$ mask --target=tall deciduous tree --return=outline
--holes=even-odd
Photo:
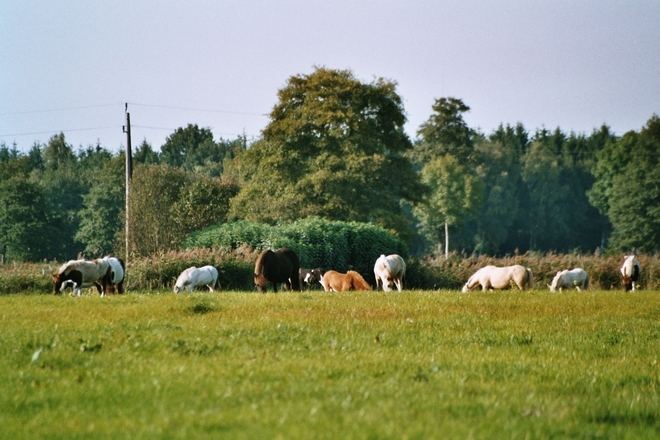
[[[427,199],[414,210],[416,215],[420,221],[421,230],[429,239],[435,243],[439,242],[443,234],[445,239],[445,256],[449,255],[449,227],[461,225],[469,215],[474,214],[482,201],[483,191],[482,182],[454,156],[448,154],[432,159],[422,170],[422,180],[430,189]]]
[[[457,158],[463,163],[474,162],[473,150],[474,146],[473,138],[474,132],[463,119],[463,113],[469,112],[470,108],[464,104],[462,100],[452,97],[436,99],[432,107],[434,113],[420,127],[417,133],[419,137],[415,147],[415,161],[424,163],[438,156],[449,154]]]
[[[203,176],[195,176],[181,168],[162,165],[141,166],[136,167],[132,182],[132,194],[129,202],[130,228],[132,248],[131,252],[143,256],[179,248],[189,233],[226,220],[229,204],[229,199],[237,193],[237,188],[234,182]]]
[[[7,245],[7,258],[22,261],[36,261],[42,259],[49,259],[59,256],[57,246],[57,238],[61,224],[58,217],[54,216],[46,199],[43,190],[39,185],[29,181],[27,177],[21,174],[17,174],[9,178],[0,180],[0,246]]]
[[[97,174],[97,178],[93,182],[88,193],[83,196],[83,203],[84,207],[79,214],[81,220],[79,228],[75,235],[75,239],[84,245],[84,251],[87,257],[95,257],[109,254],[116,250],[123,224],[120,214],[123,210],[125,205],[125,156],[121,154],[108,160]]]
[[[419,181],[404,153],[413,147],[403,128],[405,119],[402,101],[396,90],[396,83],[381,78],[367,84],[359,82],[350,71],[316,68],[312,74],[292,76],[278,93],[279,101],[271,113],[271,121],[263,132],[263,138],[234,160],[228,170],[241,181],[241,191],[232,201],[232,216],[255,221],[271,222],[314,216],[337,220],[372,221],[384,227],[404,234],[410,223],[401,207],[401,199],[418,202],[422,193]]]
[[[594,172],[598,180],[590,195],[600,209],[606,213],[613,226],[611,241],[613,246],[620,249],[634,247],[640,251],[647,252],[657,251],[660,245],[660,178],[660,117],[653,115],[639,133],[633,131],[626,133],[619,141],[608,143],[599,156],[599,162]]]

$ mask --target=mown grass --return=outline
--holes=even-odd
[[[259,295],[245,292],[196,293],[187,295],[144,293],[110,297],[25,295],[0,296],[0,438],[573,438],[657,438],[660,433],[659,365],[660,329],[660,295],[649,291],[632,293],[595,291],[553,294],[540,291],[461,294],[455,291],[408,291],[401,293],[351,292],[333,295],[316,291]]]

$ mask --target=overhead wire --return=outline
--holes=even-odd
[[[121,102],[123,103],[103,104],[85,106],[67,107],[48,109],[21,111],[2,112],[0,115],[5,116],[55,112],[59,112],[75,110],[84,110],[86,109],[129,105],[131,106],[155,108],[202,112],[265,117],[269,115],[246,112],[241,112],[213,109],[207,109],[188,107],[184,107],[128,102]],[[115,126],[79,128],[29,132],[0,134],[0,137],[23,136],[47,134],[63,132],[85,131],[120,128],[122,126],[118,125]],[[132,125],[136,128],[171,131],[177,130],[172,128],[148,126]],[[232,133],[224,132],[216,134],[234,136],[243,136],[245,133]],[[254,134],[250,136],[254,139]]]

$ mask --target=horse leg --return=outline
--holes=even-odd
[[[100,296],[102,297],[104,296],[104,292],[106,287],[105,286],[105,282],[103,286],[103,287],[96,282],[94,282],[94,286],[95,286]]]
[[[398,279],[395,279],[395,283],[399,292],[403,291],[402,290],[402,280],[400,278],[396,278]]]

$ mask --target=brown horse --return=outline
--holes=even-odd
[[[371,287],[358,272],[350,270],[345,274],[340,273],[333,270],[329,270],[321,278],[320,282],[324,288],[325,292],[334,291],[338,292],[352,290],[371,290]]]
[[[267,250],[263,251],[258,257],[255,265],[254,280],[259,293],[266,293],[268,282],[272,283],[274,292],[277,292],[277,283],[284,283],[286,290],[300,290],[299,281],[299,261],[297,255],[292,249],[286,248],[282,248],[275,251]]]

